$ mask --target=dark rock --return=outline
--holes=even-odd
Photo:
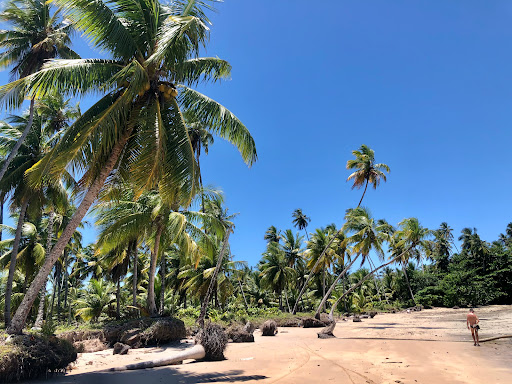
[[[237,332],[233,333],[229,336],[231,340],[235,343],[254,342],[254,335],[250,333],[242,331],[241,332]]]
[[[124,355],[127,354],[129,349],[131,349],[130,346],[122,343],[117,342],[119,343],[115,343],[113,352],[114,356],[116,354]]]
[[[278,332],[277,329],[277,325],[275,321],[271,320],[267,320],[262,326],[262,336],[276,336],[274,335]]]
[[[377,314],[377,313],[376,311],[373,311],[369,312],[369,314],[370,318],[374,318]]]

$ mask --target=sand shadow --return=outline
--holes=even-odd
[[[233,370],[222,372],[198,373],[188,371],[185,369],[178,369],[171,367],[162,367],[153,369],[137,370],[118,372],[94,372],[74,375],[62,376],[55,376],[44,380],[30,381],[27,383],[36,384],[50,383],[69,384],[149,384],[155,383],[180,384],[186,384],[220,382],[241,382],[261,380],[266,379],[268,376],[258,375],[243,375],[244,370]]]

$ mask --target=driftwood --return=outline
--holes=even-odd
[[[146,361],[134,364],[129,364],[124,366],[116,367],[101,371],[102,372],[122,371],[131,370],[143,369],[156,367],[170,365],[179,363],[187,359],[201,359],[205,357],[205,348],[201,345],[195,345],[194,347],[188,348],[182,351],[178,352],[172,356],[154,360]]]
[[[483,342],[491,341],[504,338],[512,338],[512,335],[502,335],[504,336],[490,337],[492,338],[481,339],[478,341]]]

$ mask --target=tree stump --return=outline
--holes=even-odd
[[[318,333],[317,334],[319,339],[335,338],[335,336],[333,333],[333,331],[336,325],[336,322],[334,321],[324,328]]]

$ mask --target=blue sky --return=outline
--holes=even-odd
[[[205,87],[203,91],[229,108],[247,125],[256,140],[259,160],[251,169],[247,168],[234,148],[218,139],[202,161],[203,181],[223,188],[230,212],[239,212],[234,235],[230,239],[232,251],[236,258],[255,266],[265,248],[264,232],[271,224],[281,229],[292,228],[291,213],[299,207],[312,219],[309,230],[334,222],[340,227],[345,209],[357,205],[362,191],[351,190],[345,165],[353,150],[364,144],[375,150],[376,160],[392,167],[388,182],[367,193],[364,202],[376,218],[385,218],[394,225],[405,217],[416,216],[426,227],[435,228],[444,220],[459,233],[464,226],[475,227],[484,239],[493,241],[512,219],[509,198],[512,185],[509,154],[512,114],[512,3],[505,1],[452,0],[324,1],[320,2],[260,0],[256,2],[228,0],[217,6],[219,13],[212,15],[213,27],[207,54],[228,60],[233,66],[232,81]],[[76,48],[85,57],[99,57],[77,39]],[[94,239],[94,229],[87,229],[86,240]],[[6,83],[6,72],[0,74],[0,83]]]

